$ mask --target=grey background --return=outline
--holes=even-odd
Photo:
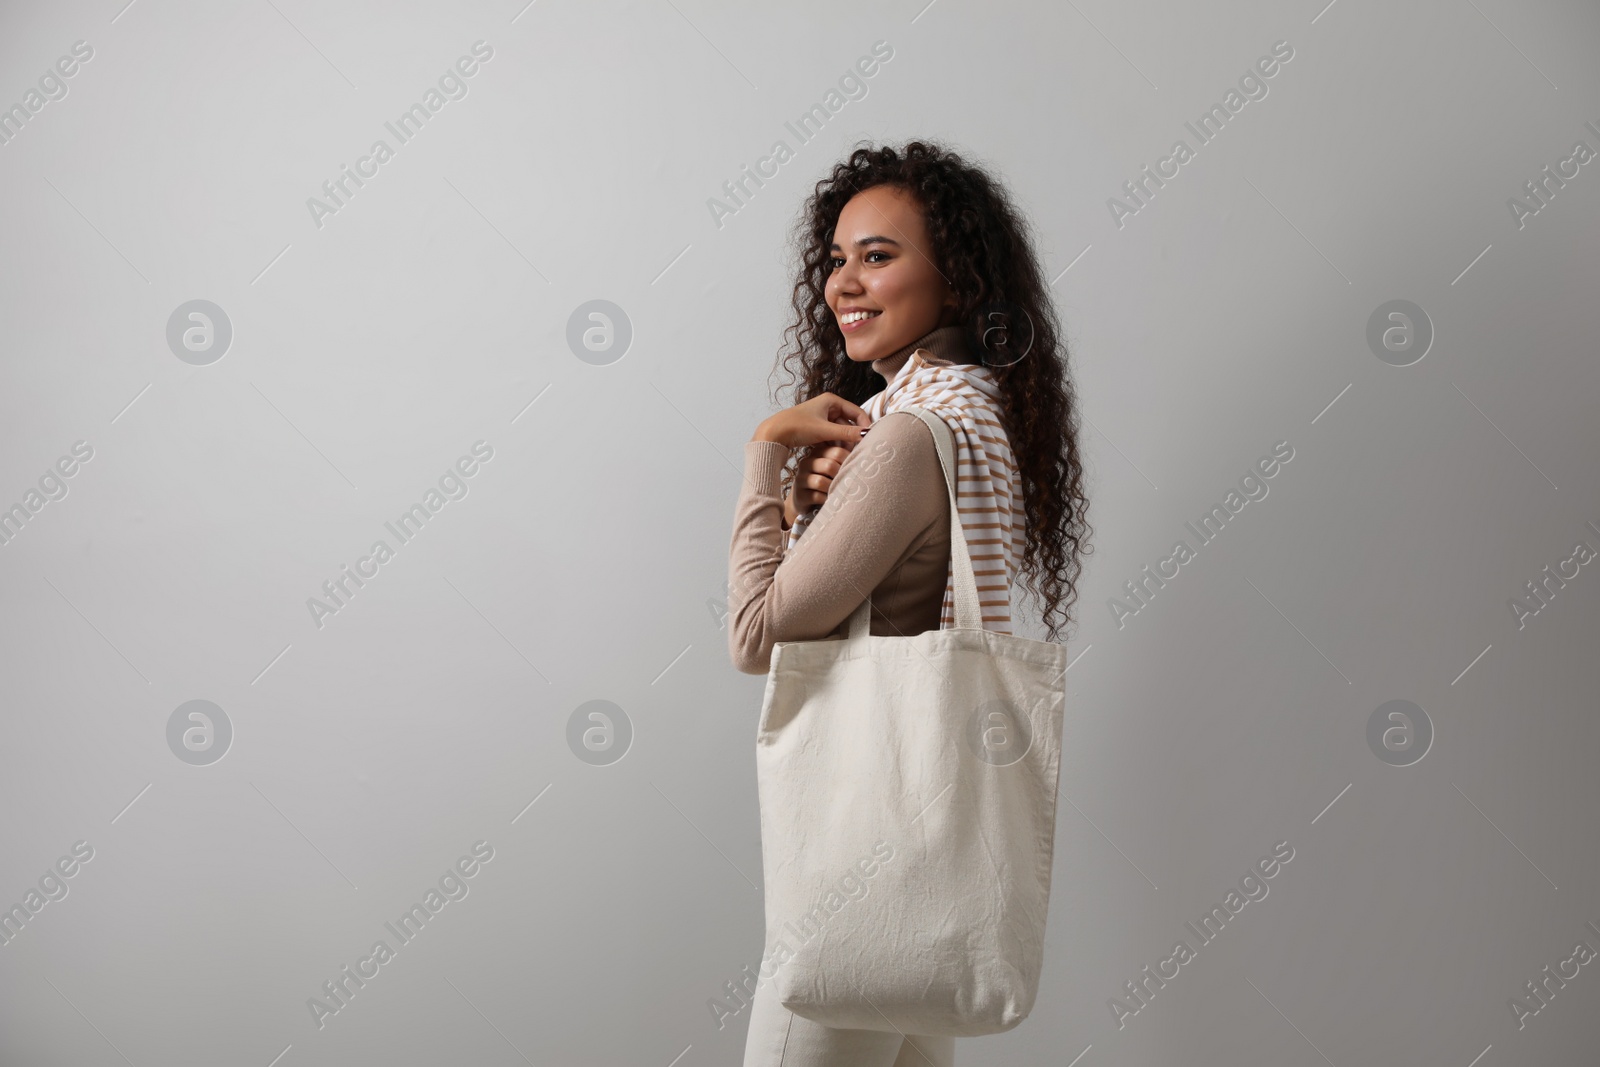
[[[1582,2],[1116,4],[572,3],[113,3],[7,4],[0,28],[0,104],[12,105],[79,39],[95,54],[0,153],[5,387],[0,393],[0,503],[9,508],[79,439],[95,454],[0,553],[5,723],[0,790],[0,903],[9,908],[80,839],[95,853],[0,954],[0,1060],[7,1064],[739,1064],[748,1011],[719,1030],[706,1003],[761,953],[760,847],[752,744],[764,680],[731,669],[720,615],[743,442],[771,409],[767,378],[787,320],[786,231],[809,185],[857,141],[938,136],[1001,174],[1037,228],[1081,388],[1094,541],[1074,629],[1049,947],[1035,1013],[1012,1033],[957,1043],[964,1064],[1572,1064],[1593,1062],[1600,977],[1590,965],[1520,1030],[1508,1001],[1597,926],[1597,572],[1591,563],[1521,629],[1508,601],[1600,527],[1595,353],[1599,164],[1591,163],[1520,229],[1506,201],[1600,126],[1600,9]],[[468,887],[319,1031],[306,1004],[480,839],[495,849]],[[1122,628],[1106,605],[1280,440],[1296,450],[1269,488]],[[1120,229],[1106,204],[1281,39],[1296,54],[1227,128]],[[1280,840],[1296,851],[1271,886],[1121,1029],[1108,1004]],[[481,38],[494,58],[321,229],[304,205]],[[480,439],[495,456],[321,629],[305,604]],[[1393,298],[1424,308],[1437,334],[1425,359],[1395,368],[1366,346],[1368,316]],[[1372,710],[1400,698],[1424,708],[1436,735],[1420,763],[1389,766],[1365,742]],[[168,316],[195,298],[225,309],[234,340],[219,362],[190,366],[166,347]],[[634,332],[625,357],[597,367],[568,350],[568,315],[595,298],[623,307]],[[173,709],[200,698],[224,708],[234,734],[224,759],[195,767],[167,747]],[[809,145],[784,130],[880,39],[895,54]],[[570,716],[591,699],[615,703],[633,733],[624,758],[595,766],[568,747]],[[705,202],[782,137],[797,155],[720,229]]]

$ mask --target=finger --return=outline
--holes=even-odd
[[[848,448],[853,446],[859,439],[860,428],[849,424],[817,418],[808,421],[801,426],[802,439],[815,443],[837,443]]]
[[[862,427],[870,426],[872,420],[865,410],[853,403],[841,397],[833,396],[833,412],[844,414],[857,426]]]
[[[860,441],[870,427],[864,427],[846,423],[834,422],[830,424],[837,429],[829,439],[829,442],[835,442],[834,447],[842,447],[847,453],[853,450]]]

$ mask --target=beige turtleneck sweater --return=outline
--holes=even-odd
[[[791,449],[777,442],[751,441],[744,446],[744,481],[735,511],[729,558],[729,650],[734,665],[743,673],[762,674],[769,670],[772,646],[779,641],[815,640],[842,634],[842,625],[871,592],[871,635],[908,636],[938,628],[950,557],[948,493],[932,432],[916,415],[900,411],[880,418],[853,448],[832,483],[824,505],[786,559],[781,480]],[[888,385],[916,350],[956,363],[979,362],[967,349],[961,326],[940,327],[896,352],[871,363]]]

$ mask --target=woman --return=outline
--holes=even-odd
[[[1025,578],[1052,641],[1069,620],[1081,555],[1089,554],[1074,396],[1048,292],[1025,223],[1003,189],[984,172],[937,145],[913,141],[902,148],[857,149],[816,186],[795,229],[801,259],[792,300],[797,319],[787,332],[801,366],[795,405],[764,420],[745,447],[745,469],[730,549],[729,653],[741,672],[765,673],[774,643],[842,636],[842,624],[871,594],[871,634],[906,636],[953,625],[948,491],[932,432],[904,406],[928,407],[949,426],[956,449],[958,513],[970,548],[985,629],[1013,633],[1013,586]],[[902,1067],[953,1064],[953,1039],[826,1027],[787,1011],[773,998],[771,981],[758,986],[752,1005],[744,1067]],[[792,480],[783,485],[784,467],[802,449]]]

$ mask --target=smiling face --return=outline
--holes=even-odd
[[[936,267],[921,208],[913,195],[895,186],[882,185],[863,190],[846,203],[836,224],[831,248],[833,268],[824,295],[843,333],[848,357],[860,363],[891,355],[939,326],[953,323],[956,307],[955,295]]]

